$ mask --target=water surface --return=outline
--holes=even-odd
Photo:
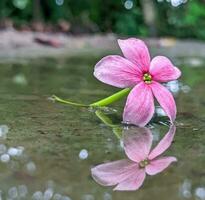
[[[205,89],[204,79],[205,75],[205,65],[194,67],[187,65],[181,67],[183,75],[179,82],[170,83],[169,88],[175,93],[178,110],[178,114],[176,122],[177,130],[173,145],[165,154],[174,156],[178,158],[178,162],[172,165],[165,171],[155,176],[147,177],[142,188],[134,192],[113,192],[112,188],[99,186],[92,178],[89,171],[91,167],[104,162],[121,159],[125,156],[119,140],[112,132],[110,128],[105,125],[91,112],[83,108],[77,108],[51,102],[47,99],[53,94],[84,103],[89,103],[113,93],[118,89],[103,84],[96,80],[92,74],[94,65],[101,56],[93,58],[78,58],[68,59],[64,58],[52,59],[28,60],[22,63],[2,63],[0,67],[1,80],[0,93],[1,126],[0,131],[0,171],[0,188],[2,199],[40,199],[43,194],[45,199],[78,200],[131,200],[136,199],[140,200],[159,199],[173,200],[184,199],[205,199]],[[159,116],[154,118],[150,127],[158,141],[168,130],[166,118]],[[116,124],[120,124],[124,100],[114,105],[116,112],[109,115]],[[183,63],[184,58],[175,62]]]

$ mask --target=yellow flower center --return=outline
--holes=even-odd
[[[144,160],[139,163],[139,167],[141,168],[145,168],[149,163],[149,161],[150,160],[146,159]]]
[[[150,84],[152,81],[152,77],[149,73],[145,73],[143,77],[143,81],[148,84]]]

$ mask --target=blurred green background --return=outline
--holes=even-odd
[[[0,0],[0,7],[1,29],[10,26],[23,30],[28,29],[50,31],[58,31],[59,28],[64,31],[72,34],[91,33],[110,33],[110,32],[122,35],[136,35],[144,37],[157,36],[171,36],[181,38],[195,38],[205,40],[205,0],[189,0],[176,7],[172,6],[170,1],[164,0]]]

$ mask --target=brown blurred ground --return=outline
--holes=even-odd
[[[30,58],[56,56],[74,56],[80,54],[86,54],[92,53],[91,56],[96,53],[96,54],[104,52],[111,52],[120,53],[119,48],[117,44],[117,38],[123,38],[113,34],[101,35],[86,35],[76,36],[68,35],[61,33],[43,33],[27,31],[17,31],[13,29],[0,31],[0,58],[3,59],[11,58],[9,59],[22,58]],[[156,39],[145,39],[146,42],[151,49],[153,55],[158,54],[166,55],[170,57],[205,57],[205,43],[203,42],[191,40],[177,40],[173,38],[160,38]],[[42,39],[44,42],[37,42],[38,38]]]

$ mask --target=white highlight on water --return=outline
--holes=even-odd
[[[87,159],[88,155],[89,155],[87,150],[86,149],[82,149],[79,154],[79,158],[82,160]]]

